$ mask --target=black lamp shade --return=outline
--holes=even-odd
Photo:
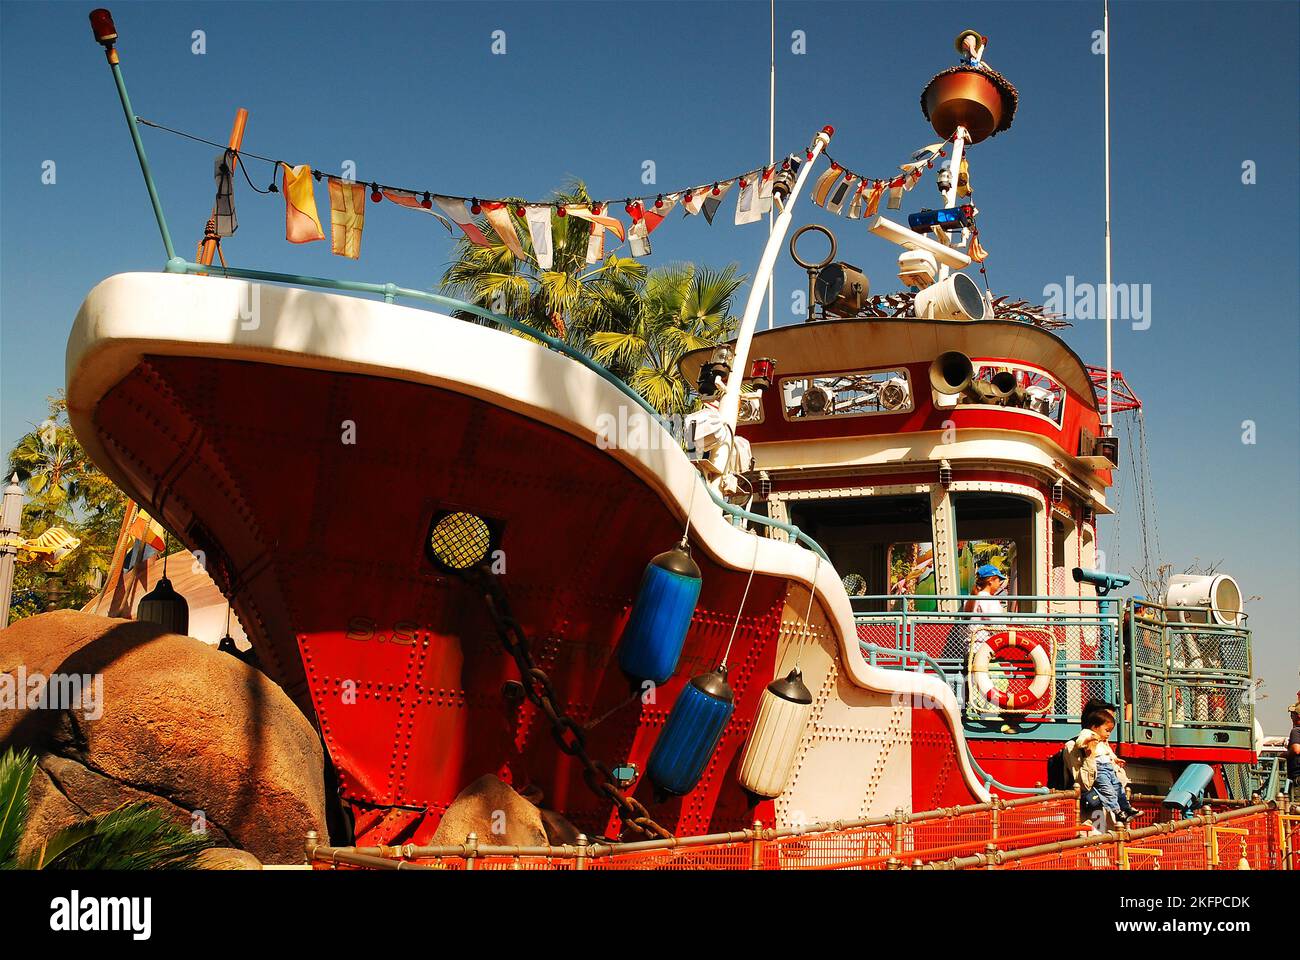
[[[137,609],[136,620],[157,623],[169,632],[181,635],[188,635],[188,605],[184,598],[174,590],[169,579],[165,577],[159,581],[156,587],[142,598]]]

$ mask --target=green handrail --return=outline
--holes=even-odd
[[[903,658],[910,658],[923,661],[932,669],[941,681],[952,689],[944,670],[928,655],[919,651],[890,648],[860,640],[859,644],[862,649],[872,655],[871,663],[875,665],[874,655],[881,654]],[[1046,794],[1052,792],[1048,787],[1020,787],[1004,784],[994,778],[982,769],[970,749],[969,742],[963,738],[967,756],[973,770],[984,782],[986,789],[995,788],[1000,791],[1032,795]]]

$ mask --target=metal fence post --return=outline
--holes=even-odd
[[[588,858],[587,853],[588,839],[585,833],[580,833],[576,839],[577,851],[575,857],[575,870],[583,871],[587,869]]]
[[[477,855],[478,845],[478,838],[476,833],[470,832],[466,838],[465,844],[468,848],[466,856],[465,870],[470,871],[475,870],[474,862]]]
[[[763,861],[762,852],[763,848],[762,831],[762,826],[761,821],[756,819],[753,824],[753,837],[751,845],[751,869],[756,870],[761,870]]]

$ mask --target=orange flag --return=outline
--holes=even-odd
[[[527,258],[517,235],[509,209],[503,203],[487,202],[480,201],[480,205],[494,231],[504,244],[517,259],[523,260]]]
[[[573,215],[611,230],[621,242],[625,240],[625,234],[624,225],[616,218],[603,213],[599,214],[593,213],[589,207],[569,205],[565,208],[568,215]]]
[[[330,178],[328,183],[331,211],[332,241],[332,253],[353,259],[359,258],[365,212],[366,189],[363,184],[346,182]]]
[[[306,243],[325,239],[318,215],[314,195],[314,183],[310,166],[306,164],[291,168],[282,162],[283,173],[282,188],[286,203],[286,240],[292,243]]]
[[[869,217],[876,215],[878,210],[879,204],[885,189],[882,181],[876,181],[868,195],[864,212],[864,216]]]

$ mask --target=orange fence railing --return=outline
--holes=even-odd
[[[900,811],[891,816],[859,821],[777,829],[761,827],[717,835],[624,843],[586,843],[541,847],[481,846],[472,833],[465,844],[443,847],[402,846],[361,848],[328,847],[309,835],[306,859],[317,867],[372,869],[531,870],[714,870],[1027,869],[1050,870],[1111,869],[1148,870],[1221,869],[1287,869],[1299,866],[1300,816],[1292,815],[1287,804],[1244,803],[1178,820],[1143,797],[1137,803],[1151,814],[1140,827],[1101,834],[1080,821],[1077,793],[1058,792],[1048,795],[916,813]]]

